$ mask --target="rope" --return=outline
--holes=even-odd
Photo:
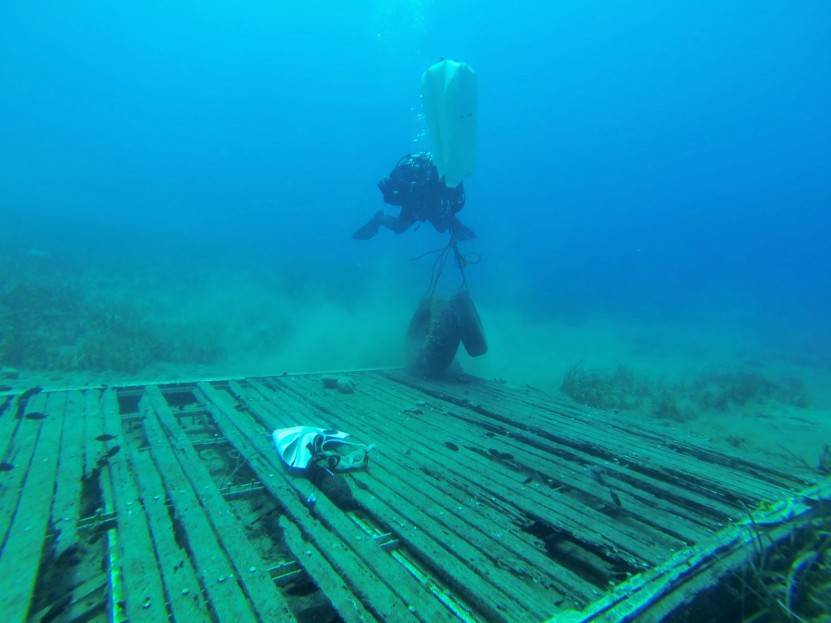
[[[452,234],[447,245],[441,248],[428,251],[410,260],[416,261],[432,254],[438,254],[431,270],[431,277],[428,286],[422,299],[433,297],[448,259],[452,252],[454,260],[460,272],[461,280],[459,291],[467,290],[468,288],[465,273],[465,268],[469,265],[473,265],[478,264],[481,260],[481,256],[476,252],[470,252],[464,255],[459,249],[457,240]]]

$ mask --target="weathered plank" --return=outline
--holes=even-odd
[[[108,595],[107,608],[109,620],[113,623],[125,623],[127,618],[120,561],[119,533],[117,529],[108,529],[104,532],[105,554],[105,563],[107,571],[108,585]],[[93,478],[97,472],[98,483],[100,484],[102,509],[106,516],[112,516],[116,513],[114,500],[116,495],[109,466],[111,462],[119,462],[125,460],[123,455],[117,455],[115,447],[113,452],[102,452],[93,472]],[[113,420],[119,417],[117,396],[113,389],[105,389],[101,399],[101,412],[104,420]]]
[[[37,443],[20,497],[20,501],[0,557],[0,569],[15,569],[2,584],[0,591],[0,607],[4,620],[11,623],[25,620],[30,604],[45,543],[58,463],[58,447],[64,423],[63,410],[66,397],[63,393],[48,394],[46,402],[46,418],[41,420],[25,420],[18,431],[17,437],[37,437]]]
[[[471,499],[455,498],[435,489],[413,460],[409,445],[391,449],[385,440],[371,458],[371,469],[349,475],[360,485],[353,491],[362,506],[383,524],[396,528],[395,535],[422,559],[432,563],[434,572],[455,592],[491,620],[525,620],[535,613],[543,618],[551,609],[551,603],[575,597],[574,584],[583,587],[587,596],[592,589],[578,578],[572,577],[568,570],[559,569],[552,575],[533,568],[514,551],[507,547],[501,530],[499,539],[494,539],[495,525],[479,530],[478,517],[481,510]],[[270,392],[255,380],[242,385],[231,383],[231,390],[273,427],[292,426],[286,415],[297,412],[296,405],[284,395]],[[355,427],[345,426],[341,428],[371,435],[371,427],[356,423]],[[552,562],[533,548],[527,548],[536,552],[535,560],[546,570]],[[335,426],[319,409],[316,416],[322,426]],[[341,405],[341,415],[349,407]],[[374,435],[367,439],[380,439]],[[397,434],[396,441],[403,441]]]
[[[302,561],[302,566],[346,623],[367,623],[378,620],[364,606],[341,580],[337,572],[312,542],[303,539],[299,529],[291,520],[284,516],[278,520],[287,546],[298,561]]]
[[[241,452],[245,444],[249,450],[249,463],[266,487],[285,508],[304,533],[314,540],[318,548],[369,609],[385,620],[405,620],[413,617],[426,621],[449,621],[455,618],[398,563],[385,553],[336,507],[324,496],[319,496],[315,509],[315,516],[332,534],[326,535],[311,517],[301,501],[307,499],[311,491],[310,483],[302,479],[291,478],[279,463],[276,453],[261,427],[250,420],[248,415],[234,411],[231,396],[221,394],[209,384],[200,383],[199,388],[205,400],[205,406],[214,416],[223,433]],[[341,540],[339,546],[332,543],[333,535]],[[356,582],[356,578],[363,578],[364,582]]]
[[[13,462],[12,449],[15,432],[20,424],[21,420],[16,417],[17,407],[19,400],[19,395],[13,398],[7,399],[5,404],[0,413],[0,462]]]
[[[793,489],[782,486],[779,477],[760,479],[745,471],[730,469],[730,458],[710,451],[697,457],[687,443],[685,452],[678,451],[680,444],[667,442],[657,431],[634,425],[626,425],[611,418],[608,422],[599,414],[564,406],[556,401],[547,404],[537,391],[531,399],[524,395],[498,394],[499,398],[480,395],[478,389],[489,385],[478,380],[458,388],[446,383],[423,384],[384,372],[381,378],[401,382],[402,392],[414,398],[427,396],[449,403],[448,413],[456,417],[464,417],[477,422],[483,430],[497,430],[519,438],[530,434],[576,452],[607,460],[616,466],[610,472],[617,478],[678,503],[693,513],[709,514],[718,521],[712,530],[720,529],[729,518],[741,517],[745,508],[765,499],[777,499]],[[795,478],[791,481],[794,486],[803,481]],[[704,458],[719,459],[712,464]],[[379,383],[387,391],[386,382]]]
[[[106,447],[97,438],[104,433],[103,415],[101,401],[104,394],[98,390],[86,390],[84,394],[85,402],[85,431],[83,449],[84,454],[83,461],[84,477],[88,479],[98,466],[98,461],[106,451]]]
[[[485,500],[497,499],[521,512],[526,517],[551,523],[590,550],[606,552],[609,557],[617,556],[617,552],[625,552],[626,563],[634,559],[648,566],[663,559],[669,547],[683,545],[677,540],[669,539],[659,534],[652,534],[647,538],[641,529],[626,525],[588,505],[581,500],[569,497],[566,492],[555,490],[541,491],[532,487],[517,487],[517,480],[503,465],[477,453],[469,453],[460,459],[457,453],[450,452],[438,457],[430,444],[414,435],[407,444],[402,444],[401,450],[420,457],[419,469],[426,471],[433,470],[435,475],[461,492]],[[289,391],[293,391],[306,400],[312,400],[307,392],[292,390],[284,380],[273,382]],[[408,434],[406,425],[400,424],[401,433],[390,435],[385,443],[396,443],[399,436]],[[315,401],[316,408],[327,408],[322,403]],[[487,480],[481,477],[487,473]]]
[[[209,475],[196,451],[177,422],[158,387],[147,386],[143,400],[153,407],[147,410],[145,424],[149,431],[159,432],[155,418],[167,434],[167,440],[184,474],[194,491],[198,491],[201,503],[222,547],[227,554],[237,578],[260,620],[293,622],[295,619],[288,604],[268,574],[267,565],[246,538],[243,524],[238,520]]]
[[[202,505],[184,474],[166,435],[156,417],[154,408],[148,400],[142,400],[140,411],[144,419],[145,429],[153,458],[177,517],[188,537],[188,549],[193,558],[211,607],[220,619],[237,622],[256,621],[257,617],[253,610],[234,574],[234,566],[218,539]]]
[[[55,546],[55,557],[59,556],[68,549],[77,544],[77,529],[81,504],[83,465],[83,446],[85,431],[85,410],[83,393],[77,391],[68,392],[66,403],[65,424],[60,446],[59,471],[52,509],[52,524],[59,532]]]
[[[423,383],[399,373],[378,373],[383,378],[390,379],[423,393],[449,401],[458,406],[483,415],[494,424],[521,424],[525,429],[540,432],[550,438],[556,438],[567,444],[618,458],[639,472],[659,476],[686,488],[709,496],[715,501],[733,500],[739,509],[745,504],[751,505],[762,499],[775,499],[786,491],[798,489],[810,482],[727,455],[679,440],[672,440],[671,431],[655,429],[596,410],[583,408],[541,392],[532,393],[509,389],[498,392],[486,382],[476,379],[461,387],[445,382]],[[550,432],[555,423],[562,424],[555,435]]]
[[[745,505],[787,499],[780,532],[786,535],[793,510],[807,499],[800,484],[818,481],[812,475],[771,463],[733,457],[670,430],[577,406],[550,394],[480,382],[418,381],[396,373],[356,373],[357,392],[349,396],[323,389],[318,375],[269,377],[150,387],[141,406],[151,447],[144,451],[140,417],[132,413],[132,433],[122,429],[117,389],[48,391],[11,399],[0,407],[0,460],[9,463],[0,474],[0,568],[13,571],[0,588],[0,607],[4,622],[46,617],[99,617],[109,588],[108,621],[270,621],[304,606],[276,589],[267,574],[266,533],[243,530],[246,512],[263,502],[259,491],[250,500],[227,502],[207,468],[215,456],[233,443],[282,512],[279,523],[286,546],[345,621],[540,621],[548,616],[584,621],[619,620],[619,616],[657,621],[702,587],[718,581],[714,570],[739,566],[745,551],[737,549],[708,562],[701,555],[730,532],[722,524],[746,520]],[[347,475],[360,509],[344,512],[319,493],[316,507],[305,505],[312,484],[283,468],[268,436],[273,428],[306,423],[350,431],[361,441],[377,443],[368,469]],[[96,482],[81,490],[84,476],[100,483],[103,538],[59,571],[55,596],[48,591],[52,576],[37,577],[56,527],[58,555],[82,537],[76,525],[81,506],[95,499]],[[645,572],[612,589],[606,583],[648,566]],[[131,412],[141,388],[123,388]],[[397,540],[398,549],[381,548],[374,536]],[[208,415],[188,403],[191,390]],[[33,589],[39,613],[27,613]],[[173,413],[161,391],[185,413]],[[111,441],[94,439],[103,432],[116,435]],[[623,502],[616,510],[610,487]],[[22,417],[40,411],[46,419]],[[243,607],[229,606],[228,594]]]
[[[803,490],[790,499],[784,499],[765,510],[754,513],[754,517],[733,524],[705,542],[677,553],[655,568],[631,579],[609,594],[591,604],[581,612],[573,612],[552,617],[544,623],[616,623],[621,622],[654,623],[677,620],[691,620],[684,608],[727,577],[735,579],[740,569],[748,564],[748,559],[761,555],[763,559],[825,514],[831,499],[831,483],[826,482]],[[719,610],[716,602],[713,610]]]
[[[561,487],[579,490],[581,494],[599,501],[611,502],[608,486],[614,484],[615,490],[636,501],[642,502],[649,514],[638,513],[637,503],[630,508],[614,510],[615,519],[619,520],[633,510],[633,516],[653,529],[662,530],[669,525],[674,526],[673,531],[683,533],[686,541],[708,536],[712,530],[720,528],[735,509],[721,500],[715,500],[623,466],[616,457],[602,457],[602,452],[589,447],[568,445],[527,430],[527,426],[519,418],[514,422],[496,423],[475,411],[454,409],[452,404],[431,399],[432,409],[426,407],[423,415],[408,414],[408,418],[423,424],[425,433],[429,438],[431,430],[441,434],[447,429],[453,430],[463,423],[464,439],[457,439],[458,445],[469,447],[472,442],[483,448],[516,454],[516,458],[510,462],[522,470],[521,477],[533,476],[544,481],[561,481]],[[390,400],[401,395],[387,383],[371,384],[373,397],[385,396]],[[567,423],[553,419],[547,423],[546,430],[560,435]],[[442,421],[442,427],[435,427],[436,421]],[[441,442],[434,434],[432,440]]]
[[[0,531],[0,554],[6,544],[13,519],[17,511],[21,496],[41,429],[42,421],[15,417],[18,398],[14,399],[12,409],[4,415],[3,422],[8,425],[5,432],[11,436],[7,440],[1,439],[0,443],[5,443],[4,460],[11,464],[11,470],[0,473]],[[36,394],[27,401],[24,413],[34,413],[43,412],[46,407],[46,394]]]
[[[129,447],[127,451],[130,463],[131,474],[136,483],[142,508],[146,514],[159,566],[168,597],[168,606],[173,615],[173,620],[182,623],[214,621],[202,594],[202,586],[187,552],[180,547],[176,540],[177,528],[174,524],[167,506],[167,495],[162,481],[148,453]],[[162,603],[149,605],[151,609],[161,618]],[[216,582],[217,578],[211,577],[210,582]]]
[[[122,448],[121,452],[106,459],[113,487],[113,502],[117,513],[120,554],[118,558],[123,589],[124,610],[130,622],[152,622],[168,616],[164,588],[153,542],[150,533],[149,518],[140,498],[131,472],[129,451],[119,445],[125,443],[121,423],[113,393],[109,392],[105,396],[104,417],[108,422],[107,428],[114,437],[110,448]],[[108,442],[99,442],[104,447]]]

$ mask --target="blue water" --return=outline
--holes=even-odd
[[[825,352],[831,342],[826,310],[831,309],[831,165],[831,5],[823,1],[576,2],[360,1],[346,3],[202,2],[81,3],[4,2],[0,11],[0,203],[5,264],[19,267],[44,257],[60,268],[117,273],[124,283],[156,266],[172,281],[186,281],[198,272],[220,270],[292,289],[310,289],[348,309],[364,297],[387,295],[406,311],[414,307],[428,280],[430,264],[407,259],[443,243],[427,226],[397,237],[385,231],[368,243],[350,240],[350,233],[383,205],[375,185],[405,152],[431,148],[420,113],[420,75],[441,57],[463,60],[476,69],[479,88],[478,170],[466,182],[468,202],[460,217],[480,235],[472,247],[482,259],[467,271],[472,290],[486,313],[512,305],[519,316],[570,321],[593,317],[649,323],[693,322],[719,330],[753,327],[754,337],[786,350]],[[218,305],[214,322],[235,313]],[[274,310],[262,304],[260,321]],[[360,312],[341,322],[360,322]],[[369,355],[353,364],[373,364]]]

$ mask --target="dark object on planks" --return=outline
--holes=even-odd
[[[306,474],[315,487],[333,502],[337,506],[343,510],[352,510],[356,508],[357,504],[344,475],[329,470],[320,462],[315,462],[310,464],[306,469]]]

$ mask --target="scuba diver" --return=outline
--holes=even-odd
[[[447,187],[439,174],[430,154],[422,152],[402,157],[390,174],[379,182],[378,186],[382,193],[384,202],[401,208],[399,215],[395,218],[379,210],[372,219],[353,233],[352,238],[358,240],[366,240],[375,236],[381,225],[400,235],[416,222],[429,221],[439,233],[449,230],[453,238],[459,240],[470,240],[476,238],[476,234],[455,216],[464,207],[465,199],[464,187],[461,182],[455,187]]]

